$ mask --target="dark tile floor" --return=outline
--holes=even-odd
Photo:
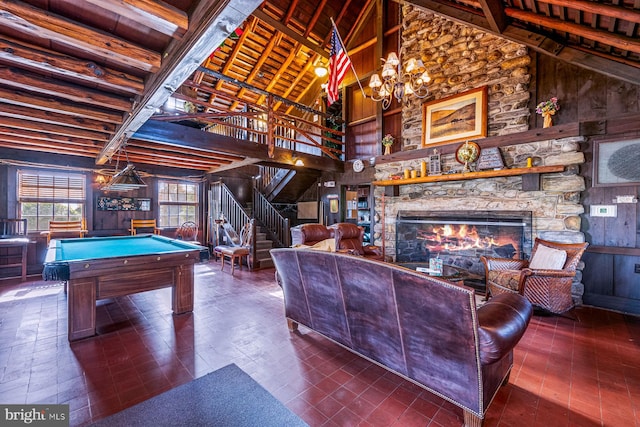
[[[462,410],[305,329],[293,334],[288,331],[283,313],[282,292],[274,281],[274,269],[253,272],[236,270],[235,278],[213,262],[196,266],[196,300],[194,313],[175,317],[171,313],[169,288],[98,302],[99,336],[71,344],[67,340],[66,297],[60,284],[38,281],[17,285],[0,281],[0,403],[69,403],[72,425],[84,425],[234,362],[312,426],[461,426]],[[552,316],[535,316],[515,353],[515,362],[509,385],[501,388],[486,417],[485,426],[640,426],[640,318],[586,307],[575,310],[578,321]]]

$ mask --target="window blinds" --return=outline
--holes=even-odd
[[[57,174],[46,172],[19,171],[19,187],[18,196],[21,201],[33,200],[66,201],[72,201],[85,202],[85,179],[84,175],[76,174]]]

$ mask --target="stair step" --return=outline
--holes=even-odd
[[[273,261],[270,257],[269,259],[265,259],[259,260],[258,261],[259,268],[265,268],[274,267]]]
[[[266,249],[271,249],[273,246],[273,242],[270,240],[264,240],[260,241],[256,241],[255,243],[255,246],[257,250]]]
[[[265,248],[263,249],[257,249],[256,252],[256,257],[257,259],[261,259],[270,258],[270,252],[271,248]]]

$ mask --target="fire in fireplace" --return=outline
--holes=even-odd
[[[419,266],[423,264],[427,266],[431,258],[439,258],[447,266],[458,272],[465,284],[484,291],[484,266],[480,260],[481,256],[527,259],[531,249],[531,212],[521,211],[480,211],[464,212],[442,211],[400,211],[396,223],[396,262],[411,267]]]

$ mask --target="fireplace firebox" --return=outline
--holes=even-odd
[[[396,262],[411,267],[423,265],[427,267],[431,258],[441,259],[443,264],[459,271],[464,284],[480,291],[485,289],[484,266],[480,260],[481,256],[528,259],[531,249],[532,213],[527,211],[474,211],[466,212],[444,211],[400,211],[396,221]]]

